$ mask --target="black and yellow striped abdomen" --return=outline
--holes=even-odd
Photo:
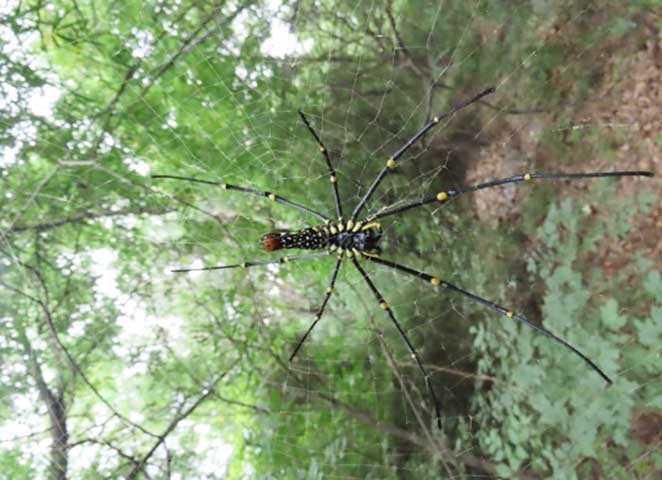
[[[381,228],[377,222],[366,224],[349,222],[345,223],[340,222],[336,224],[327,224],[303,229],[296,231],[290,231],[270,233],[262,237],[263,248],[267,251],[271,251],[279,249],[297,249],[312,250],[329,249],[331,253],[334,251],[375,252],[379,250],[378,243],[381,236]]]

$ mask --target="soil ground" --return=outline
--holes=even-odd
[[[635,219],[630,235],[616,245],[605,246],[600,256],[602,265],[608,273],[617,269],[636,251],[662,264],[662,33],[653,16],[644,17],[645,28],[629,36],[618,44],[605,46],[601,51],[595,51],[586,57],[605,59],[600,82],[593,96],[572,113],[573,118],[568,129],[597,129],[601,139],[613,146],[617,162],[608,163],[590,148],[576,150],[577,164],[581,163],[583,171],[617,170],[648,170],[657,173],[654,178],[632,177],[619,179],[617,195],[634,196],[642,188],[652,192],[656,199],[649,214]],[[559,127],[557,112],[544,113],[504,115],[498,126],[499,136],[483,149],[467,173],[466,182],[471,183],[522,173],[531,168],[530,159],[535,159],[535,169],[542,171],[560,171],[568,168],[559,168],[559,161],[545,143],[543,133]],[[527,189],[513,186],[500,189],[487,189],[474,196],[477,214],[485,221],[511,221],[520,217],[522,202],[526,200]],[[564,193],[586,191],[590,186],[583,182],[569,182],[564,184]]]

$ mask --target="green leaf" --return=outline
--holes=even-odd
[[[627,320],[624,316],[619,313],[618,308],[618,304],[615,299],[609,299],[606,303],[601,306],[600,310],[602,321],[609,329],[617,330],[621,328],[626,324]]]
[[[650,322],[649,320],[644,320],[635,322],[635,328],[636,326],[639,342],[643,345],[654,347],[659,347],[662,343],[662,307],[657,307],[657,306],[652,309]]]
[[[643,282],[643,286],[646,291],[655,298],[658,302],[662,302],[662,273],[658,270],[650,270],[644,278]]]

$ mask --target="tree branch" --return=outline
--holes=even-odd
[[[142,472],[145,466],[154,453],[165,441],[167,437],[177,426],[180,422],[189,416],[209,397],[215,393],[215,385],[228,374],[240,361],[240,356],[220,375],[212,382],[210,386],[206,388],[206,392],[202,395],[190,406],[182,412],[177,414],[171,421],[165,429],[162,434],[158,435],[157,440],[150,450],[136,463],[126,478],[130,480],[137,478],[138,474]]]
[[[145,207],[139,208],[128,208],[116,210],[109,210],[93,211],[85,210],[65,217],[36,224],[22,225],[17,225],[12,227],[7,231],[14,233],[33,230],[40,231],[48,230],[68,224],[86,220],[112,217],[128,215],[140,215],[144,214],[159,215],[172,211],[173,209]]]
[[[67,453],[68,437],[66,407],[64,403],[64,390],[59,388],[55,392],[49,388],[43,375],[40,363],[24,330],[18,331],[19,339],[25,350],[28,357],[29,366],[36,383],[40,399],[44,402],[48,413],[50,424],[49,430],[51,435],[50,456],[49,464],[50,478],[56,480],[66,480],[68,460]],[[58,386],[63,388],[63,383],[58,381]]]
[[[50,311],[45,303],[39,299],[15,287],[0,281],[1,286],[30,300],[38,305],[43,311],[48,326],[54,339],[61,350],[67,358],[70,365],[83,380],[86,385],[90,388],[98,399],[118,418],[129,425],[152,437],[157,437],[157,435],[149,431],[143,427],[133,422],[118,412],[100,392],[88,378],[73,357],[61,340],[58,334],[52,317]]]

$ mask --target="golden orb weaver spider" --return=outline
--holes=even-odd
[[[409,148],[441,121],[494,92],[495,88],[489,88],[456,105],[447,112],[436,116],[391,156],[353,210],[348,219],[344,221],[342,204],[338,189],[338,180],[328,150],[301,110],[297,112],[317,143],[326,163],[333,192],[337,221],[333,221],[328,217],[305,206],[268,191],[262,191],[246,187],[207,180],[173,175],[151,175],[155,179],[171,179],[204,184],[264,197],[316,217],[322,224],[295,231],[268,233],[261,238],[264,250],[269,252],[281,249],[298,249],[318,251],[314,253],[291,255],[272,260],[260,260],[220,266],[173,270],[173,272],[184,272],[254,267],[333,255],[338,256],[323,300],[311,325],[298,341],[289,358],[291,362],[322,316],[333,291],[339,270],[344,258],[351,261],[396,329],[424,378],[427,389],[434,405],[437,423],[441,429],[441,408],[428,372],[422,363],[418,354],[388,304],[359,261],[363,259],[418,278],[429,284],[464,296],[511,319],[516,320],[558,343],[578,356],[608,384],[612,383],[611,379],[589,358],[576,348],[543,327],[535,324],[522,315],[459,287],[441,278],[383,258],[378,244],[382,234],[378,219],[397,214],[432,203],[444,204],[461,195],[492,187],[541,179],[545,180],[608,177],[641,176],[652,177],[654,172],[642,171],[592,172],[582,173],[543,173],[531,172],[436,193],[425,199],[381,211],[362,220],[356,219],[383,180]]]

